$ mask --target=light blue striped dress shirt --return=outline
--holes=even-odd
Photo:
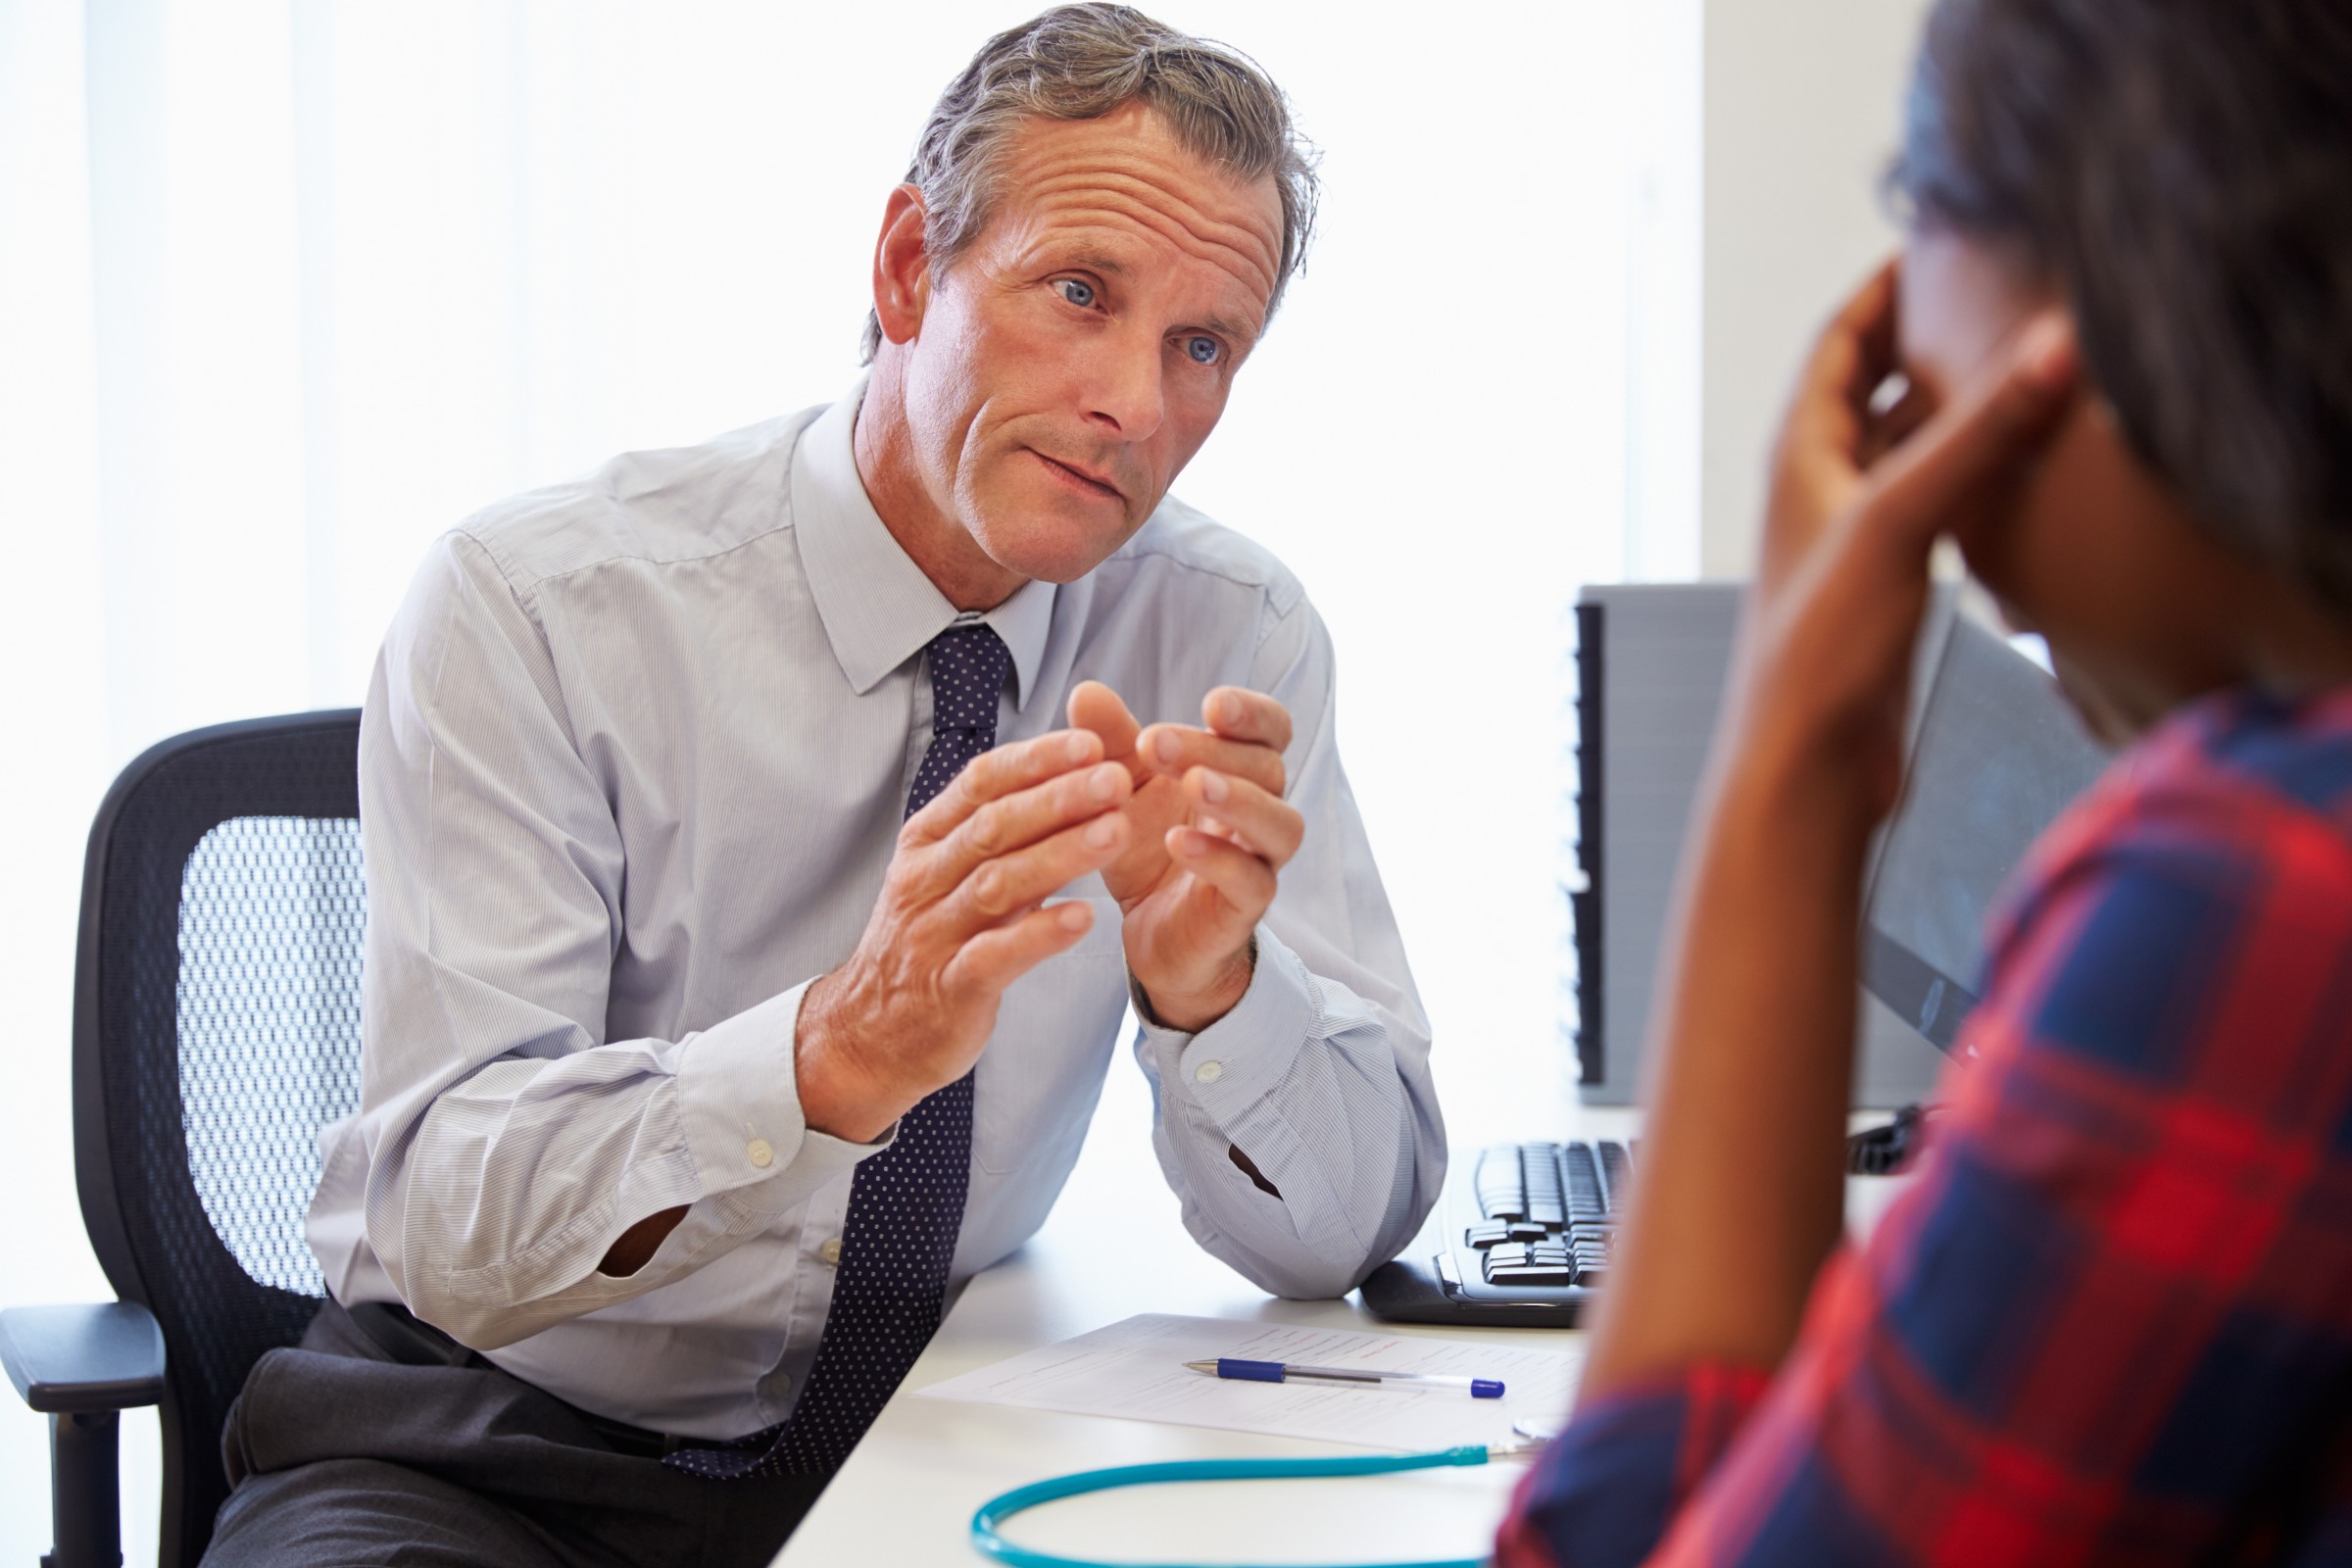
[[[807,1128],[795,1094],[793,1028],[805,985],[849,956],[874,905],[931,720],[923,649],[957,613],[896,543],[868,502],[851,457],[856,392],[839,404],[681,450],[625,455],[590,476],[494,506],[436,544],[384,641],[361,729],[362,822],[368,879],[361,1109],[320,1136],[325,1171],[310,1216],[311,1243],[339,1300],[398,1299],[518,1375],[595,1413],[684,1436],[735,1437],[787,1416],[824,1323],[855,1162],[869,1151]],[[1230,682],[1274,694],[1296,717],[1289,791],[1308,829],[1260,932],[1253,984],[1228,1017],[1193,1036],[1145,1026],[1134,1053],[1155,1089],[1154,1148],[1192,1235],[1249,1279],[1281,1296],[1339,1295],[1409,1240],[1442,1183],[1446,1145],[1428,1069],[1429,1032],[1335,745],[1332,646],[1298,582],[1263,550],[1170,499],[1120,552],[1075,584],[1031,583],[987,616],[1014,658],[998,735],[1009,742],[1054,729],[1076,682],[1106,680],[1144,720],[1197,721],[1204,692]],[[977,1071],[973,1167],[954,1278],[1003,1259],[1040,1225],[1079,1152],[1129,998],[1116,906],[1094,876],[1066,891],[1099,906],[1090,935],[1011,987]],[[636,1220],[681,1204],[688,1213],[638,1274],[613,1279],[596,1265]],[[1263,1193],[1228,1157],[1243,1150],[1282,1195]]]

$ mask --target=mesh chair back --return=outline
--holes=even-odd
[[[324,1295],[301,1223],[319,1172],[317,1130],[357,1104],[364,890],[357,822],[357,710],[262,719],[188,733],[156,746],[125,769],[98,811],[85,867],[75,1008],[74,1102],[77,1187],[93,1247],[118,1295],[150,1308],[167,1346],[161,1558],[164,1568],[193,1568],[226,1490],[218,1442],[227,1410],[262,1352],[296,1341]]]

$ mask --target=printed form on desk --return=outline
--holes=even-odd
[[[1493,1346],[1197,1317],[1144,1314],[920,1390],[921,1396],[1221,1429],[1408,1451],[1512,1441],[1515,1419],[1559,1421],[1568,1409],[1583,1359],[1581,1350]],[[1356,1388],[1305,1381],[1275,1384],[1222,1379],[1186,1368],[1185,1361],[1222,1357],[1496,1379],[1506,1384],[1500,1399],[1474,1399],[1464,1390],[1397,1385]]]

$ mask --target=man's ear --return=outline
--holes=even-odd
[[[924,243],[927,216],[919,188],[908,182],[894,189],[888,202],[873,263],[873,301],[884,340],[902,345],[917,336],[930,293],[929,260]]]

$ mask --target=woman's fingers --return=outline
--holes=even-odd
[[[1784,579],[1810,551],[1831,517],[1844,507],[1857,489],[1871,424],[1870,400],[1894,367],[1896,266],[1890,261],[1854,292],[1817,337],[1785,415],[1774,456],[1773,493],[1763,531],[1759,579],[1768,591]]]
[[[1923,427],[1936,412],[1936,404],[1932,395],[1918,383],[1905,380],[1899,384],[1899,394],[1883,408],[1873,409],[1859,453],[1859,466],[1866,471]]]
[[[1869,475],[1863,509],[1875,527],[1886,527],[1918,545],[1965,522],[1987,484],[2011,472],[2017,464],[2040,449],[2054,428],[2077,376],[2077,353],[2071,321],[2054,308],[2036,317],[2018,334],[2010,353],[1930,419]]]
[[[1821,449],[1851,455],[1858,448],[1871,396],[1895,367],[1897,263],[1889,260],[1858,288],[1818,334],[1789,410],[1783,445],[1800,450]]]

